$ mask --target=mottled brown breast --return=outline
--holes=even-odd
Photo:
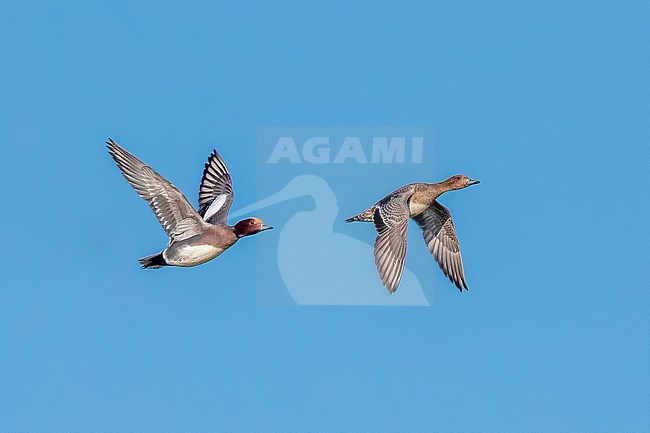
[[[442,192],[437,184],[417,184],[410,200],[410,208],[412,216],[421,212],[432,204]]]

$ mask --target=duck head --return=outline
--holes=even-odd
[[[480,183],[480,181],[471,179],[467,176],[462,174],[456,174],[443,182],[447,185],[450,190],[462,189],[472,185]]]
[[[262,231],[268,230],[273,228],[273,227],[265,225],[261,219],[257,218],[247,218],[236,223],[234,227],[234,232],[237,238],[253,235]]]

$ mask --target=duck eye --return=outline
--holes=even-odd
[[[254,220],[252,220],[248,223],[251,225],[254,225],[255,221],[254,223]]]

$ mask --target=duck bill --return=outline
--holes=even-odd
[[[262,226],[261,226],[259,231],[261,231],[270,230],[274,228],[271,226],[267,226],[269,225],[262,224]]]
[[[473,185],[478,184],[481,182],[478,180],[470,180],[468,183],[468,185]]]

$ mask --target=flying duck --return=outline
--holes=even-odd
[[[465,279],[459,245],[449,210],[436,200],[444,192],[461,189],[481,182],[459,174],[438,183],[412,183],[394,191],[365,211],[346,219],[346,222],[373,222],[378,235],[374,244],[375,263],[382,282],[391,294],[397,290],[403,272],[407,241],[406,232],[409,217],[414,219],[422,230],[425,243],[446,277],[450,279],[460,291],[468,288]]]
[[[223,161],[215,149],[211,152],[204,169],[199,192],[198,211],[194,209],[182,192],[150,167],[131,154],[111,139],[106,142],[110,154],[124,177],[143,200],[147,201],[169,238],[169,243],[163,252],[139,259],[143,268],[157,269],[166,266],[191,267],[210,261],[221,254],[243,237],[273,228],[266,225],[259,218],[247,218],[238,222],[233,226],[227,225],[227,216],[234,197],[230,175]]]

